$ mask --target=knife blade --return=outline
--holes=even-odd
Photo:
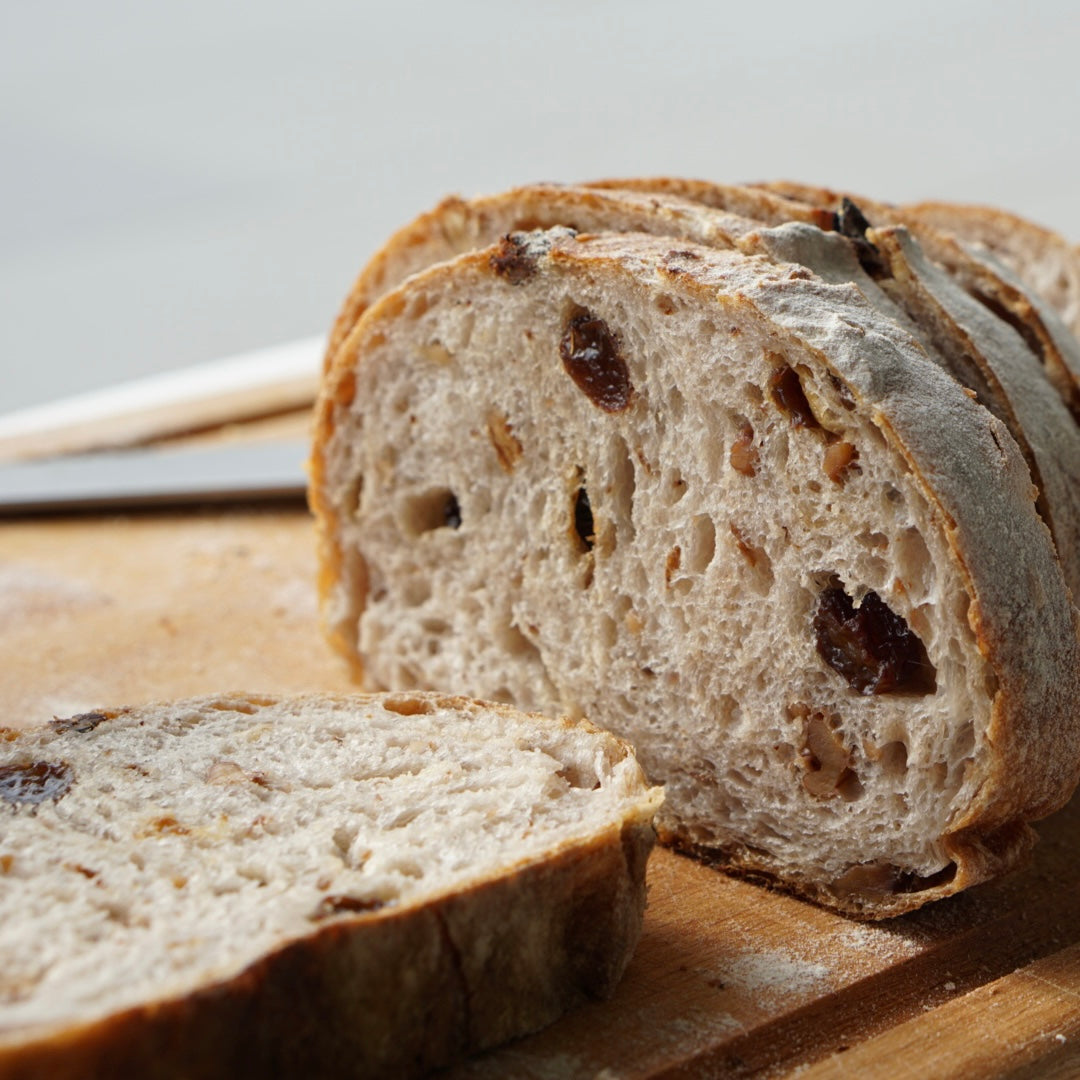
[[[0,516],[59,511],[249,501],[299,499],[306,490],[305,462],[311,446],[305,438],[192,447],[139,449],[93,453],[0,465]]]

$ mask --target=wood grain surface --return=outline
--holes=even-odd
[[[726,876],[663,850],[650,863],[650,899],[644,934],[632,965],[612,1001],[589,1004],[546,1030],[466,1064],[453,1074],[460,1080],[496,1078],[774,1077],[1080,1077],[1080,803],[1077,799],[1040,827],[1042,841],[1028,870],[886,924],[861,924]],[[235,508],[210,511],[29,519],[0,525],[0,723],[18,727],[97,707],[235,689],[278,692],[349,689],[348,673],[319,636],[312,524],[303,506],[284,509]]]

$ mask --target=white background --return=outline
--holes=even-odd
[[[898,5],[767,0],[740,4],[489,0],[368,5],[352,0],[163,3],[152,0],[3,0],[0,43],[0,411],[149,373],[323,332],[361,264],[391,231],[447,193],[480,194],[531,180],[569,180],[624,174],[677,174],[729,181],[790,177],[898,200],[939,197],[1005,206],[1080,240],[1080,13],[1071,5],[952,0]]]

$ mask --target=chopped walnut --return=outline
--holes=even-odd
[[[669,587],[673,578],[678,571],[681,565],[681,547],[677,545],[672,548],[667,557],[665,568],[665,582]]]
[[[809,793],[819,798],[830,798],[839,795],[849,802],[858,797],[862,790],[855,772],[851,767],[852,755],[828,719],[822,713],[807,711],[804,732],[804,744],[799,754],[805,770],[802,780],[803,785]]]
[[[521,457],[523,449],[521,443],[514,434],[506,416],[496,412],[491,412],[488,417],[487,424],[488,434],[500,466],[506,472],[510,474]]]
[[[843,441],[836,441],[827,446],[824,457],[823,466],[825,473],[833,483],[842,484],[846,473],[854,464],[858,456],[856,448],[850,443]]]
[[[759,453],[757,448],[754,444],[754,431],[750,423],[744,423],[738,436],[732,444],[729,454],[729,460],[733,469],[742,474],[749,477],[755,476],[759,460]]]

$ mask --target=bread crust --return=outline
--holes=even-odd
[[[99,1018],[24,1029],[0,1027],[0,1076],[5,1080],[80,1078],[280,1075],[381,1077],[418,1076],[516,1036],[540,1028],[583,1000],[611,995],[638,942],[644,909],[646,864],[655,836],[650,818],[658,796],[643,786],[636,807],[628,805],[623,820],[581,839],[563,842],[542,858],[523,859],[475,879],[467,887],[364,913],[346,913],[314,924],[307,934],[287,940],[237,973],[215,979],[189,993],[152,1000]],[[283,699],[234,695],[173,704],[174,708],[270,707]],[[453,709],[477,706],[510,714],[507,707],[433,694],[408,696]],[[149,716],[154,706],[111,712],[111,716]],[[324,702],[357,700],[313,694]]]
[[[757,185],[763,190],[790,201],[837,212],[846,198],[851,200],[878,226],[902,224],[911,230],[930,258],[944,267],[960,284],[993,309],[1005,314],[1043,360],[1048,377],[1074,415],[1080,420],[1080,353],[1075,340],[1080,337],[1080,252],[1055,233],[1013,214],[991,208],[933,201],[897,205],[863,196],[789,180]]]
[[[964,809],[956,814],[942,840],[957,866],[948,880],[924,882],[908,892],[859,887],[848,893],[787,874],[782,886],[857,916],[875,918],[896,914],[973,884],[1022,861],[1032,841],[1026,822],[1060,807],[1075,785],[1080,767],[1080,733],[1073,706],[1080,688],[1077,623],[1046,528],[1034,512],[1030,479],[1022,458],[1004,428],[943,374],[929,367],[916,344],[892,323],[867,307],[854,288],[824,284],[800,268],[776,266],[758,258],[726,257],[688,243],[673,251],[669,241],[632,234],[572,237],[556,231],[527,242],[538,274],[563,268],[594,281],[661,278],[665,287],[738,321],[749,318],[810,348],[907,462],[938,516],[970,601],[968,619],[992,674],[990,719],[964,784]],[[493,277],[491,248],[430,269],[371,308],[337,355],[318,408],[312,491],[327,572],[323,587],[333,590],[342,573],[338,510],[329,494],[325,449],[333,437],[347,387],[373,338],[385,335],[412,293],[452,290],[459,276]],[[749,849],[722,849],[719,857],[739,871],[777,878],[776,867]],[[700,852],[702,847],[668,818],[665,838]],[[347,653],[356,644],[339,638]]]

